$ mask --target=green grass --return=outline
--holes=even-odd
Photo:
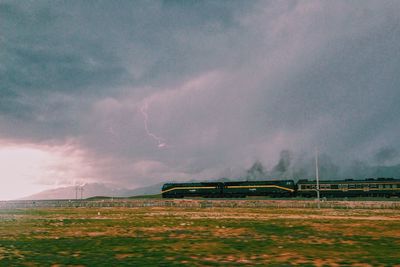
[[[336,266],[394,266],[400,263],[400,215],[398,210],[357,210],[317,209],[237,208],[106,208],[30,209],[6,210],[0,211],[0,266],[180,266]]]

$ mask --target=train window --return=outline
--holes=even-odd
[[[378,185],[376,184],[370,184],[369,187],[372,188],[378,188]]]
[[[362,188],[364,186],[362,184],[358,184],[357,183],[356,188]]]
[[[331,185],[331,189],[338,189],[340,187],[337,185]]]
[[[353,189],[356,188],[355,184],[349,184],[348,187],[349,189]]]

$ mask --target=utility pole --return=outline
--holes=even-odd
[[[317,201],[318,209],[320,209],[320,194],[319,177],[319,172],[318,159],[318,155],[319,153],[317,148],[316,151],[315,160],[316,176],[316,187],[317,197]]]
[[[79,187],[77,184],[75,187],[75,198],[77,201],[78,197],[78,193]]]
[[[83,198],[83,194],[84,188],[82,185],[80,188],[81,197],[81,201]]]

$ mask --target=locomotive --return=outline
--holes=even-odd
[[[240,198],[254,196],[285,197],[316,197],[317,185],[316,180],[299,180],[297,183],[293,180],[270,180],[268,181],[240,181],[218,182],[177,183],[167,183],[163,185],[161,192],[163,198],[205,197],[214,198]],[[364,180],[355,180],[351,179],[339,180],[325,180],[319,181],[319,191],[321,197],[388,197],[395,196],[400,197],[400,179],[388,178],[368,178]]]
[[[282,180],[278,181],[241,181],[219,182],[180,183],[167,183],[162,186],[162,198],[172,198],[195,197],[222,197],[226,198],[233,197],[262,196],[281,197],[292,197],[295,191],[295,182],[292,180]]]

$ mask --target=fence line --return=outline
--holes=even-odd
[[[124,207],[126,208],[149,207],[168,207],[191,208],[210,208],[217,207],[240,208],[317,208],[317,201],[311,200],[243,200],[197,199],[133,199],[123,200],[119,199],[117,200],[98,200],[94,201],[84,200],[50,200],[28,201],[0,201],[0,209],[31,208],[71,208],[75,207],[98,208]],[[329,200],[320,202],[321,208],[365,209],[400,209],[400,201],[346,201]]]

